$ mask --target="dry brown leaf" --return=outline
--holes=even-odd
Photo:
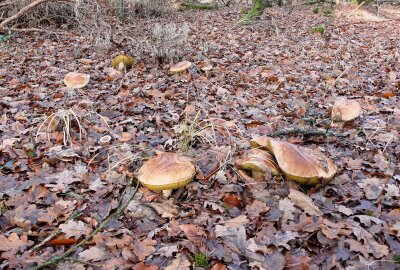
[[[147,238],[141,241],[139,240],[134,241],[133,245],[133,249],[135,253],[138,257],[140,261],[146,260],[145,259],[146,257],[153,254],[156,250],[155,245],[157,245],[157,241],[149,238]]]
[[[284,224],[286,224],[288,220],[292,220],[294,217],[293,213],[294,214],[297,210],[298,211],[294,206],[294,204],[289,198],[285,198],[279,201],[279,209],[282,213],[283,211],[282,222]]]
[[[197,245],[201,245],[202,243],[202,241],[206,235],[205,230],[200,227],[196,225],[190,224],[183,224],[179,226],[179,227],[184,233],[188,240],[192,242]]]
[[[214,264],[210,270],[228,270],[228,268],[224,265],[220,263],[215,263],[217,264]]]
[[[179,253],[178,253],[176,257],[165,269],[166,270],[190,270],[191,263],[189,261],[185,256]]]
[[[302,209],[307,213],[310,215],[320,216],[324,215],[323,214],[319,208],[312,202],[311,198],[306,195],[298,190],[290,189],[290,193],[288,196],[293,202],[295,205]]]
[[[0,251],[11,251],[16,252],[20,250],[21,251],[25,250],[27,247],[33,244],[33,241],[28,240],[28,239],[27,235],[23,235],[20,237],[15,233],[11,233],[9,237],[3,236],[5,235],[0,235]]]
[[[108,252],[103,248],[102,247],[94,246],[88,249],[83,251],[79,253],[79,256],[82,260],[87,261],[100,261],[108,258],[109,256]]]
[[[178,214],[179,213],[175,204],[174,205],[173,199],[171,199],[167,201],[163,201],[162,203],[151,202],[146,204],[151,207],[160,215],[164,218],[168,218],[170,219],[176,217]]]
[[[251,205],[247,205],[246,208],[248,215],[250,219],[253,219],[260,216],[261,213],[266,213],[269,211],[270,207],[267,206],[265,202],[254,200],[252,204]]]
[[[62,232],[65,233],[66,237],[68,238],[72,237],[76,239],[80,238],[82,235],[86,235],[88,232],[88,228],[86,228],[84,223],[81,221],[79,221],[69,220],[67,223],[63,224],[62,223],[59,227]]]

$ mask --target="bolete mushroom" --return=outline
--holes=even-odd
[[[327,157],[318,151],[299,146],[286,142],[280,141],[267,137],[258,137],[251,140],[251,145],[267,149],[273,154],[280,168],[284,173],[288,179],[292,180],[301,184],[308,185],[316,185],[331,180],[337,171],[335,164]]]
[[[171,74],[181,73],[189,69],[192,65],[192,63],[188,61],[184,61],[180,62],[171,66],[169,70]]]
[[[272,155],[265,151],[258,149],[251,149],[244,158],[238,161],[237,164],[238,168],[243,170],[250,171],[253,178],[258,181],[263,181],[265,177],[266,172],[270,171],[272,175],[278,175],[279,173],[278,165],[275,162]]]
[[[348,100],[348,99],[344,97],[339,97],[335,102],[332,109],[331,116],[333,121],[336,122],[346,122],[351,121],[358,117],[361,113],[361,106],[357,101],[353,100]]]
[[[113,59],[111,64],[113,68],[117,68],[121,62],[122,64],[123,62],[124,67],[128,69],[130,69],[133,65],[135,63],[135,59],[126,55],[118,55]]]
[[[64,82],[67,87],[76,89],[85,87],[88,83],[90,79],[90,75],[88,74],[81,73],[75,72],[69,72],[64,78]]]
[[[165,197],[169,197],[173,189],[181,188],[190,182],[194,177],[196,173],[196,170],[191,158],[190,158],[178,153],[164,152],[166,153],[160,153],[146,161],[137,173],[138,179],[144,186],[153,191],[162,190]]]

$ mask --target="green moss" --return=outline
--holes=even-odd
[[[313,9],[313,13],[316,14],[318,14],[320,10],[317,6],[316,8]]]
[[[36,154],[34,149],[28,149],[30,150],[26,151],[26,155],[28,158],[32,158],[36,157]]]
[[[208,268],[210,267],[210,265],[208,261],[207,256],[203,253],[200,253],[196,254],[191,258],[193,263],[195,267],[199,267]]]
[[[317,26],[311,29],[310,32],[313,33],[318,33],[323,34],[325,33],[325,29],[323,25],[318,25],[320,26]]]
[[[400,253],[398,256],[397,254],[394,258],[395,262],[398,264],[400,264]]]
[[[374,212],[372,210],[368,210],[364,213],[369,216],[374,216]]]
[[[327,16],[332,16],[333,15],[333,11],[329,9],[330,10],[324,10],[324,15]]]

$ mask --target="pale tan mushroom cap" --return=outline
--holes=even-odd
[[[82,88],[87,85],[90,79],[90,75],[82,73],[74,72],[69,72],[64,78],[64,82],[67,87],[76,89],[81,88]]]
[[[161,153],[145,162],[138,172],[138,178],[140,182],[150,190],[166,190],[179,188],[189,183],[195,175],[196,171],[195,167],[190,158],[177,153]]]
[[[185,71],[189,69],[192,65],[192,63],[188,61],[183,61],[171,66],[169,71],[172,73],[180,73]]]
[[[335,102],[332,109],[332,119],[333,121],[342,122],[347,122],[352,120],[358,117],[361,113],[361,106],[357,101],[353,100],[349,100],[345,98],[338,98]]]

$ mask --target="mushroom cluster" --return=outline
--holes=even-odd
[[[315,185],[328,181],[333,178],[337,170],[335,164],[321,152],[304,147],[266,137],[258,137],[251,140],[251,144],[253,148],[248,156],[238,162],[238,168],[250,172],[254,179],[259,181],[264,179],[264,173],[268,170],[274,175],[278,175],[280,169],[288,179],[306,185]]]

